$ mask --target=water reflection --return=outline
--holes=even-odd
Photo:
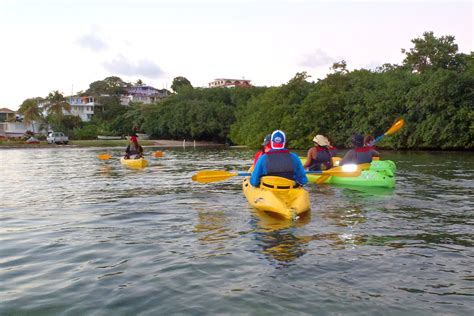
[[[209,243],[213,243],[222,242],[229,239],[229,230],[230,232],[229,220],[224,211],[207,210],[202,208],[196,210],[198,215],[197,222],[194,228],[193,232],[198,234],[198,240],[205,244]]]
[[[301,217],[298,221],[295,222],[278,218],[259,210],[252,210],[252,224],[256,229],[254,234],[262,253],[271,263],[277,267],[286,267],[293,261],[307,253],[308,249],[307,244],[312,240],[311,236],[296,236],[293,232],[307,225],[311,220],[310,212]]]

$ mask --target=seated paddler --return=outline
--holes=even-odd
[[[266,176],[277,176],[293,180],[299,185],[303,185],[307,183],[308,180],[302,163],[298,156],[285,148],[286,142],[286,137],[284,132],[280,130],[275,130],[271,135],[270,143],[271,149],[267,152],[261,155],[256,164],[250,179],[250,184],[257,188],[260,184],[261,177]]]

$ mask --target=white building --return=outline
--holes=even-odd
[[[90,121],[94,114],[94,110],[97,105],[93,96],[70,96],[66,98],[71,106],[71,110],[69,112],[65,112],[64,114],[71,115],[75,115],[80,117],[82,121]]]
[[[225,87],[229,88],[234,87],[251,87],[251,80],[241,79],[218,78],[209,83],[209,88],[220,87]]]

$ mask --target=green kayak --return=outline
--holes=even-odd
[[[363,170],[360,176],[356,177],[339,177],[335,176],[327,177],[324,183],[333,184],[337,184],[355,186],[377,187],[392,188],[395,186],[395,178],[396,166],[394,162],[390,160],[373,160],[368,170]],[[321,175],[316,175],[308,174],[307,176],[309,182],[316,182]]]

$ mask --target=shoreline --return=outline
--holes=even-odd
[[[68,145],[63,145],[49,144],[45,141],[42,141],[38,144],[28,144],[24,142],[12,142],[10,143],[6,142],[0,143],[0,149],[16,149],[20,148],[22,149],[29,148],[33,149],[42,148],[59,148],[104,147],[125,147],[130,143],[126,140],[71,140]],[[176,140],[159,139],[155,140],[143,140],[139,143],[144,147],[166,147],[170,148],[187,147],[223,147],[227,145],[205,141],[188,141]]]

